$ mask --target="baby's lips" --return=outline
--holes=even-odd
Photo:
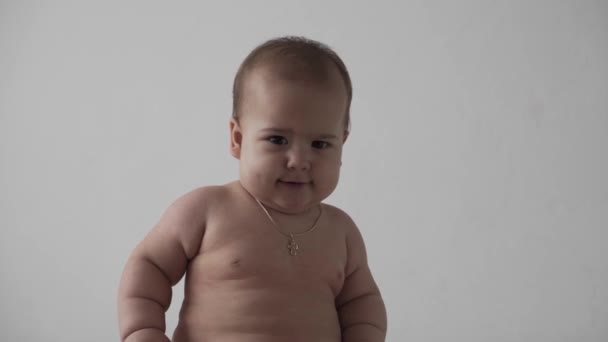
[[[280,181],[285,183],[300,184],[304,184],[309,183],[309,181],[293,180],[282,180]]]

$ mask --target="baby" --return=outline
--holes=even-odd
[[[384,341],[387,327],[385,306],[367,263],[365,247],[360,232],[349,216],[338,208],[321,202],[335,190],[338,182],[343,145],[349,133],[349,111],[352,95],[350,77],[341,59],[328,47],[318,42],[298,37],[284,37],[267,41],[252,51],[239,68],[234,82],[233,115],[230,121],[230,151],[240,164],[240,180],[223,185],[199,188],[180,197],[167,209],[156,226],[133,251],[126,264],[119,288],[118,309],[121,341],[170,341],[165,334],[165,313],[171,303],[172,287],[186,274],[184,299],[173,338],[173,342],[338,342],[342,341],[373,342]]]

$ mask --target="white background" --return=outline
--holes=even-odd
[[[224,183],[237,178],[237,161],[229,156],[228,120],[231,112],[231,83],[239,63],[252,48],[268,38],[288,34],[302,35],[328,43],[344,58],[354,82],[353,131],[346,145],[341,183],[328,201],[348,211],[358,224],[366,240],[371,267],[385,298],[389,319],[388,341],[607,341],[608,335],[608,2],[604,1],[193,1],[189,2],[149,1],[0,1],[0,341],[118,341],[115,298],[119,278],[128,254],[176,197],[198,186]],[[166,321],[172,334],[182,296],[180,283]]]

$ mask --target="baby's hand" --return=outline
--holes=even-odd
[[[157,329],[149,328],[145,329],[139,330],[132,334],[127,337],[123,342],[171,342],[169,338],[165,335],[163,331]]]

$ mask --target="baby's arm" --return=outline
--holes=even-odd
[[[347,247],[348,259],[346,269],[346,276],[342,290],[336,298],[336,302],[342,331],[342,342],[349,342],[354,341],[361,342],[384,342],[387,328],[387,320],[385,307],[381,295],[368,266],[366,252],[363,240],[360,233],[355,224],[351,223],[347,233]]]
[[[172,292],[171,287],[177,283],[185,273],[188,261],[196,255],[204,230],[205,216],[204,189],[199,189],[185,195],[174,202],[165,212],[156,226],[134,250],[128,260],[123,273],[119,288],[118,305],[119,326],[121,341],[130,342],[145,341],[166,342],[170,341],[165,334],[165,313],[171,302]]]

